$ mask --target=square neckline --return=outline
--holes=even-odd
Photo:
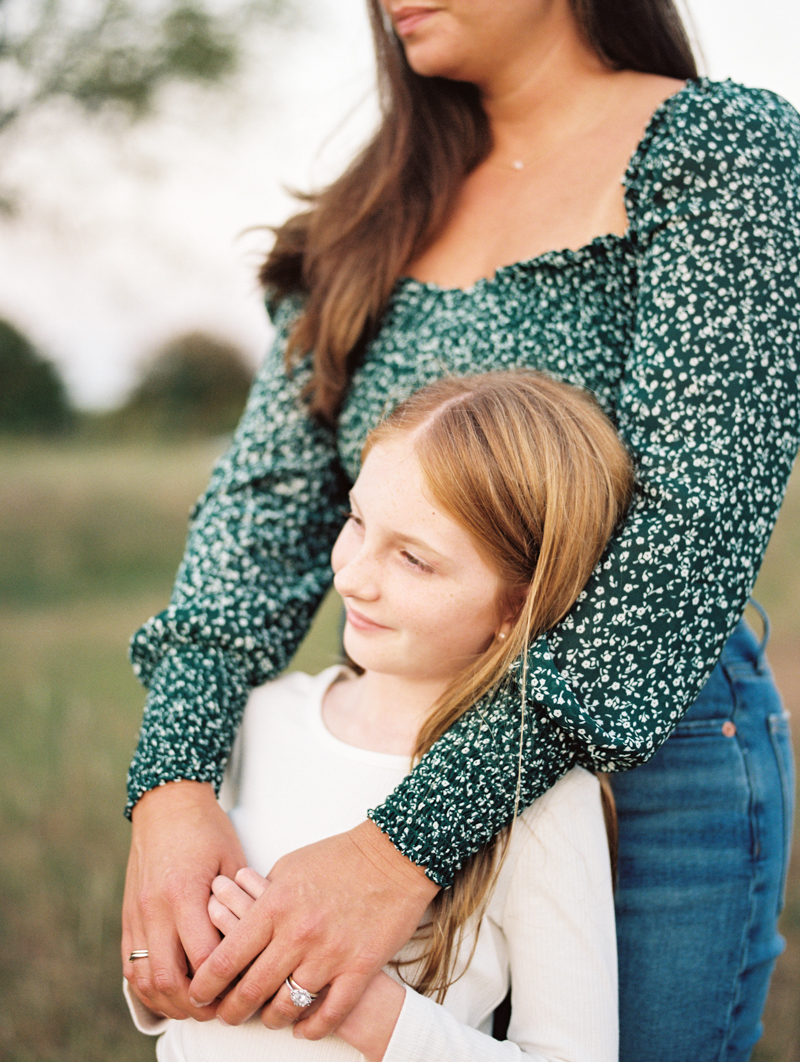
[[[470,296],[483,289],[494,287],[505,278],[521,270],[528,270],[547,265],[561,265],[594,256],[598,250],[610,251],[627,248],[631,243],[631,214],[632,208],[631,193],[641,163],[655,134],[670,113],[676,101],[691,89],[706,89],[710,83],[707,77],[687,78],[680,89],[665,98],[651,114],[644,131],[627,164],[621,179],[628,222],[625,234],[609,233],[599,234],[586,243],[577,248],[548,249],[535,255],[498,266],[492,275],[477,278],[472,284],[465,286],[450,286],[431,281],[420,280],[407,274],[401,275],[396,282],[395,291],[415,290],[449,297]]]

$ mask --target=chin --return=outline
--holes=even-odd
[[[430,78],[437,77],[457,81],[468,81],[472,80],[461,65],[449,59],[433,54],[427,49],[420,49],[418,54],[412,54],[414,50],[409,48],[405,52],[411,69],[419,76]]]
[[[440,77],[452,80],[470,80],[466,50],[457,46],[455,41],[445,39],[445,34],[439,33],[435,35],[431,33],[416,39],[412,37],[403,42],[406,58],[411,69],[421,77]]]

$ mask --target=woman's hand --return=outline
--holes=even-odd
[[[280,859],[263,882],[266,886],[248,909],[243,901],[241,918],[197,972],[191,984],[190,996],[201,1004],[211,1004],[241,970],[253,964],[219,1004],[216,1013],[229,1024],[240,1024],[269,1000],[261,1019],[271,1029],[298,1022],[295,1035],[317,1040],[332,1032],[354,1007],[377,972],[412,935],[438,887],[425,876],[424,871],[405,858],[372,822],[364,822],[353,830],[303,848]],[[287,991],[278,991],[288,975],[314,993],[329,985],[325,997],[307,1016],[292,1004]],[[236,879],[251,893],[259,891],[249,871]]]
[[[221,810],[210,784],[182,780],[146,792],[134,807],[132,837],[123,908],[122,960],[124,974],[140,1001],[153,1011],[175,1018],[191,1017],[204,1021],[214,1016],[215,1007],[196,1008],[189,1002],[189,978],[214,950],[220,938],[208,916],[207,907],[213,878],[222,873],[232,878],[245,863],[242,847],[227,815]],[[149,957],[128,961],[131,951],[148,949]]]
[[[381,971],[374,976],[353,1009],[338,1027],[335,1034],[363,1054],[369,1062],[381,1062],[390,1040],[405,999],[405,988]],[[222,875],[212,882],[212,895],[209,901],[209,912],[212,922],[223,935],[228,935],[268,887],[270,883],[249,867],[237,873],[235,881]],[[298,1020],[306,1020],[311,1011],[304,1012],[294,1008]],[[322,999],[313,1009],[319,1009]]]

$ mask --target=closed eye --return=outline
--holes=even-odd
[[[355,526],[359,527],[363,527],[363,522],[361,518],[354,512],[346,509],[344,513],[346,522],[352,522]]]
[[[402,550],[401,555],[406,563],[413,569],[418,571],[432,574],[435,570],[430,566],[406,550]]]

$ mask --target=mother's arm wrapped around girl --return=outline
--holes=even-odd
[[[798,264],[800,260],[800,127],[794,110],[769,92],[693,81],[659,107],[628,169],[626,199],[630,229],[625,238],[538,260],[539,271],[580,285],[605,255],[623,255],[624,289],[605,304],[595,288],[577,302],[574,338],[564,322],[519,345],[518,364],[538,363],[574,382],[587,382],[613,417],[637,464],[638,488],[630,514],[570,615],[529,649],[528,710],[524,732],[522,803],[531,802],[576,763],[609,771],[627,769],[647,760],[672,730],[707,678],[751,591],[782,497],[798,444]],[[285,297],[277,308],[275,345],[257,381],[240,429],[194,513],[189,542],[170,606],[135,635],[131,653],[150,696],[130,779],[131,806],[149,789],[178,778],[218,785],[248,691],[285,668],[329,583],[328,557],[351,472],[341,461],[342,435],[307,416],[300,397],[310,371],[309,360],[284,371],[284,344],[303,302]],[[338,896],[351,893],[372,874],[394,868],[397,923],[414,922],[429,896],[384,845],[387,840],[435,885],[447,886],[460,863],[513,815],[520,719],[518,706],[499,693],[447,732],[387,801],[369,814],[383,835],[355,834]],[[353,935],[352,951],[342,943],[332,979],[356,971],[315,1027],[321,1032],[354,996],[363,968],[354,957],[373,928],[383,948],[396,948],[384,913],[371,920],[358,904],[340,936]],[[473,371],[496,339],[466,319],[433,315],[429,324],[441,346],[463,352],[474,340]],[[302,872],[299,860],[276,866],[273,911],[309,913],[286,879]],[[407,394],[437,370],[423,352],[390,385]],[[588,382],[569,350],[594,343],[596,363],[608,362],[606,380]],[[206,1002],[220,987],[223,966],[212,964],[198,982]],[[607,354],[601,316],[615,310],[619,350]],[[349,425],[373,399],[355,383],[348,400]],[[509,315],[524,313],[511,286]],[[304,949],[290,934],[289,963]],[[510,365],[507,340],[500,338],[502,364]],[[310,948],[324,940],[314,930],[305,942]],[[188,956],[195,968],[209,947]],[[310,873],[322,875],[321,853]]]

